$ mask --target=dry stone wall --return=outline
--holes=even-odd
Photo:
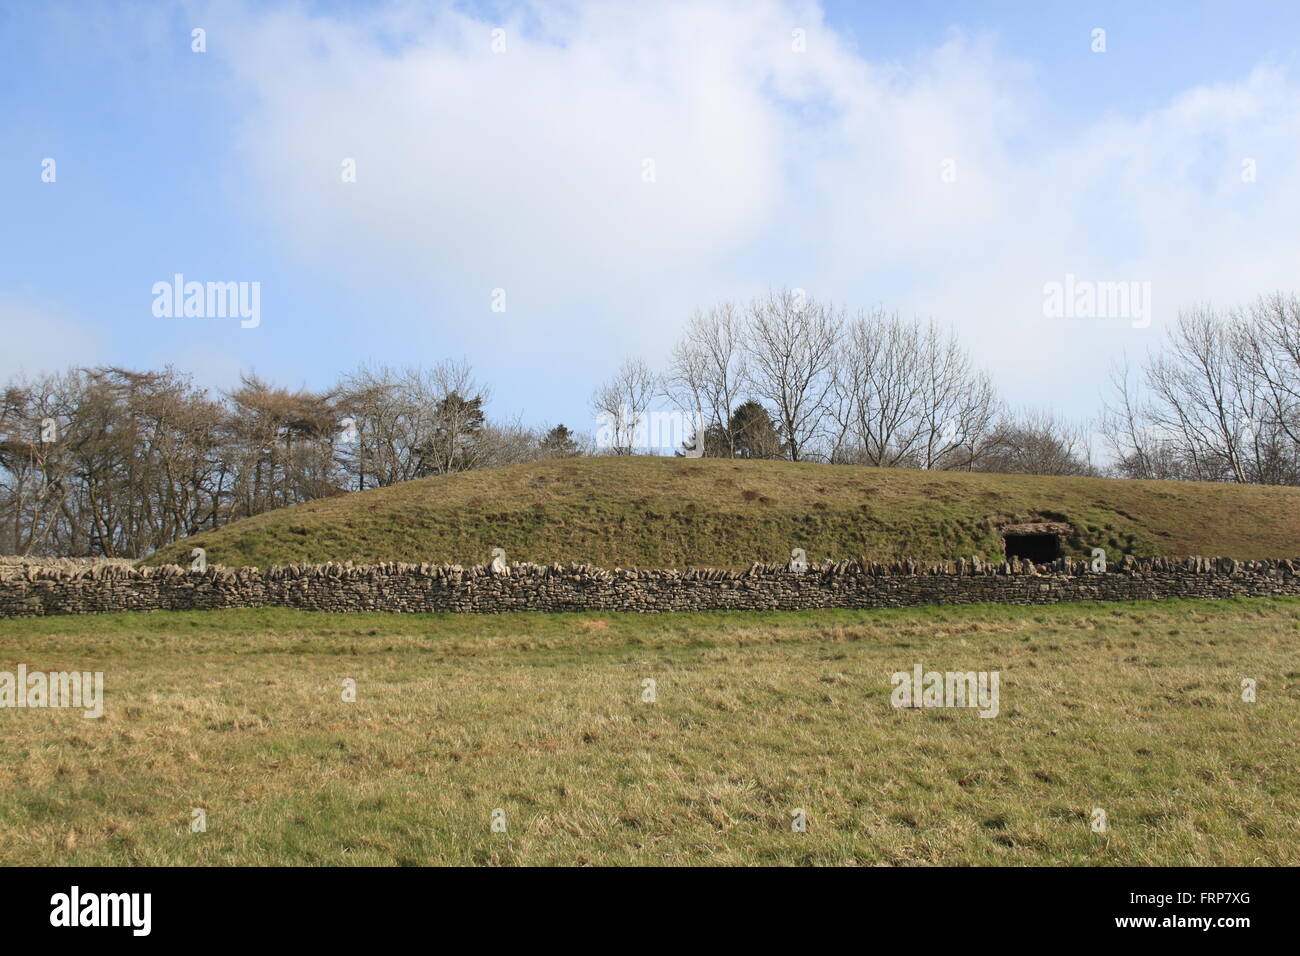
[[[889,564],[850,561],[816,564],[800,574],[783,565],[756,564],[746,570],[698,569],[609,570],[591,566],[514,564],[461,567],[396,563],[362,566],[335,564],[233,569],[213,566],[199,573],[176,567],[0,567],[0,616],[13,617],[136,611],[279,607],[335,612],[379,611],[400,612],[612,611],[771,610],[892,607],[987,602],[1026,605],[1072,601],[1300,595],[1300,559],[1244,561],[1193,557],[1185,559],[1125,559],[1097,573],[1088,562],[1062,559],[1043,566],[1018,561],[991,565],[976,558],[927,565],[908,560]]]

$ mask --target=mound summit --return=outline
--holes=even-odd
[[[792,548],[804,548],[810,562],[831,558],[938,560],[973,555],[999,561],[1018,538],[1040,528],[1053,532],[1062,554],[1082,558],[1099,546],[1115,557],[1214,555],[1249,560],[1300,555],[1300,488],[1200,483],[988,474],[726,459],[677,459],[636,456],[564,459],[429,478],[287,507],[184,539],[151,556],[145,564],[188,563],[192,547],[204,547],[209,564],[262,567],[298,563],[398,561],[473,564],[487,562],[493,548],[503,547],[510,561],[581,563],[610,567],[737,567],[788,560]]]

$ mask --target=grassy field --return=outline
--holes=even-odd
[[[1300,554],[1300,488],[936,472],[767,461],[606,457],[536,463],[427,479],[309,503],[246,519],[164,548],[151,563],[189,563],[191,547],[205,547],[209,563],[250,566],[304,562],[388,560],[485,563],[493,547],[503,547],[512,561],[591,563],[609,567],[749,566],[754,561],[787,561],[791,547],[803,547],[812,561],[860,557],[879,561],[908,556],[936,561],[975,553],[992,560],[1003,553],[997,529],[1008,521],[1066,520],[1077,529],[1068,547],[1079,558],[1102,546],[1113,554],[1229,556],[1239,558],[1294,557]]]
[[[0,864],[1300,864],[1300,601],[1278,599],[1019,608],[987,606],[890,611],[670,615],[334,616],[266,610],[0,621],[0,669],[103,670],[107,713],[97,721],[59,710],[0,710]],[[999,670],[1000,715],[984,720],[971,710],[892,708],[890,675],[919,663],[929,670]],[[1258,680],[1258,702],[1241,701],[1242,677]],[[192,808],[206,809],[207,831],[190,832]],[[1105,834],[1089,828],[1093,807],[1110,818]],[[791,832],[794,809],[807,812],[807,832]],[[645,678],[656,681],[657,703],[641,701]],[[344,678],[356,680],[356,702],[341,699]],[[506,832],[489,827],[497,808],[505,812]]]

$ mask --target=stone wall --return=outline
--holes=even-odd
[[[405,612],[604,611],[753,610],[887,607],[985,602],[1028,605],[1075,601],[1289,595],[1300,594],[1300,559],[1241,561],[1225,558],[1127,559],[1095,573],[1087,562],[1064,559],[1038,566],[1023,562],[988,564],[972,558],[926,566],[909,560],[891,564],[830,562],[797,573],[782,565],[755,564],[747,570],[691,569],[613,570],[577,565],[442,566],[392,563],[368,566],[336,564],[234,569],[214,567],[196,573],[172,566],[158,568],[90,567],[0,567],[0,617],[275,606],[334,612],[377,611]]]

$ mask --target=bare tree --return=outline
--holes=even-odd
[[[974,368],[968,354],[964,351],[951,331],[944,335],[931,321],[922,337],[919,380],[920,394],[920,437],[918,442],[921,467],[928,469],[969,469],[979,457],[998,411],[998,401],[991,382],[985,373]]]
[[[618,372],[595,391],[591,399],[591,406],[598,423],[597,445],[618,455],[629,455],[633,453],[638,428],[642,423],[652,401],[661,391],[661,381],[641,359],[629,359],[623,363]]]
[[[1238,332],[1226,317],[1205,306],[1181,312],[1169,338],[1165,352],[1148,361],[1145,380],[1151,396],[1147,411],[1151,426],[1174,439],[1192,477],[1199,480],[1247,482],[1250,478],[1251,447],[1264,411],[1246,365],[1242,360]]]
[[[478,453],[476,467],[499,467],[553,457],[541,448],[542,434],[537,430],[525,426],[519,418],[511,420],[485,423],[477,438]]]
[[[224,409],[173,369],[144,373],[112,368],[73,371],[9,386],[0,409],[0,505],[5,516],[0,547],[18,553],[98,554],[128,558],[143,556],[160,545],[211,526],[220,520],[210,494],[220,484],[221,462],[215,450],[221,447]]]
[[[837,460],[858,461],[880,466],[907,466],[931,469],[972,467],[983,451],[999,406],[989,378],[975,367],[952,333],[943,333],[932,323],[925,324],[878,311],[857,317],[846,327],[837,362],[835,418],[839,425]]]
[[[341,429],[336,441],[336,453],[339,466],[348,477],[348,485],[356,490],[391,485],[415,477],[413,449],[421,439],[418,423],[421,410],[409,391],[402,388],[402,374],[386,367],[373,368],[364,365],[340,379],[337,400]]]
[[[1157,433],[1150,423],[1151,416],[1139,393],[1140,383],[1136,382],[1126,359],[1112,366],[1110,377],[1111,398],[1104,401],[1100,423],[1101,434],[1110,451],[1115,472],[1125,478],[1173,480],[1189,477],[1175,443]]]
[[[742,316],[732,303],[724,302],[704,313],[697,312],[690,320],[683,337],[674,350],[665,385],[678,406],[688,417],[701,416],[710,436],[721,436],[726,457],[736,457],[736,440],[730,429],[730,417],[741,397],[745,375],[744,355],[741,342],[744,331]],[[715,454],[719,442],[708,441],[708,454]]]
[[[24,554],[100,555],[136,559],[180,537],[287,504],[432,474],[534,459],[542,455],[537,435],[517,422],[489,423],[481,410],[486,394],[464,363],[446,362],[430,369],[358,370],[333,391],[287,390],[250,374],[233,391],[215,399],[173,369],[144,373],[116,368],[74,369],[62,374],[12,381],[0,393],[0,551]]]
[[[7,553],[24,555],[50,552],[79,553],[86,546],[78,537],[81,529],[75,517],[79,490],[70,443],[66,440],[78,415],[84,393],[84,373],[72,371],[13,381],[5,390],[0,420],[4,435],[0,442],[0,512],[5,515],[3,548]]]
[[[491,392],[475,379],[472,369],[465,361],[443,361],[430,368],[409,367],[400,371],[363,366],[343,378],[338,390],[337,409],[348,426],[338,437],[337,461],[348,477],[348,485],[359,488],[384,486],[428,475],[445,474],[479,467],[494,456],[485,440],[488,424],[484,410]]]
[[[915,322],[904,322],[896,315],[878,311],[859,315],[847,325],[839,351],[836,374],[838,441],[841,459],[879,466],[892,466],[910,462],[915,454],[920,433],[919,378],[921,358],[921,326]]]
[[[480,467],[485,459],[486,448],[480,440],[486,423],[484,406],[489,396],[486,389],[477,383],[468,364],[463,362],[441,362],[423,376],[413,375],[420,394],[420,405],[432,413],[427,419],[428,436],[416,447],[418,475],[454,473]]]
[[[1300,393],[1300,297],[1278,293],[1259,298],[1247,311],[1235,313],[1237,358],[1259,394],[1259,421],[1245,435],[1250,441],[1256,472],[1254,481],[1294,484],[1300,481]]]
[[[1248,309],[1223,312],[1205,306],[1181,312],[1160,353],[1147,357],[1141,379],[1142,393],[1130,382],[1127,369],[1112,374],[1113,399],[1106,406],[1101,423],[1121,476],[1289,484],[1300,481],[1300,405],[1295,398],[1300,391],[1300,307],[1294,298],[1277,295],[1263,298]]]
[[[1086,432],[1083,428],[1063,422],[1050,413],[1030,410],[1006,417],[993,429],[975,469],[989,472],[1066,476],[1091,476],[1098,473],[1091,463],[1091,453]]]
[[[819,441],[825,440],[824,425],[828,421],[834,388],[837,345],[844,317],[828,306],[807,298],[801,291],[782,290],[754,300],[748,308],[744,345],[748,384],[753,394],[766,402],[775,419],[792,461],[800,461],[816,455]]]

